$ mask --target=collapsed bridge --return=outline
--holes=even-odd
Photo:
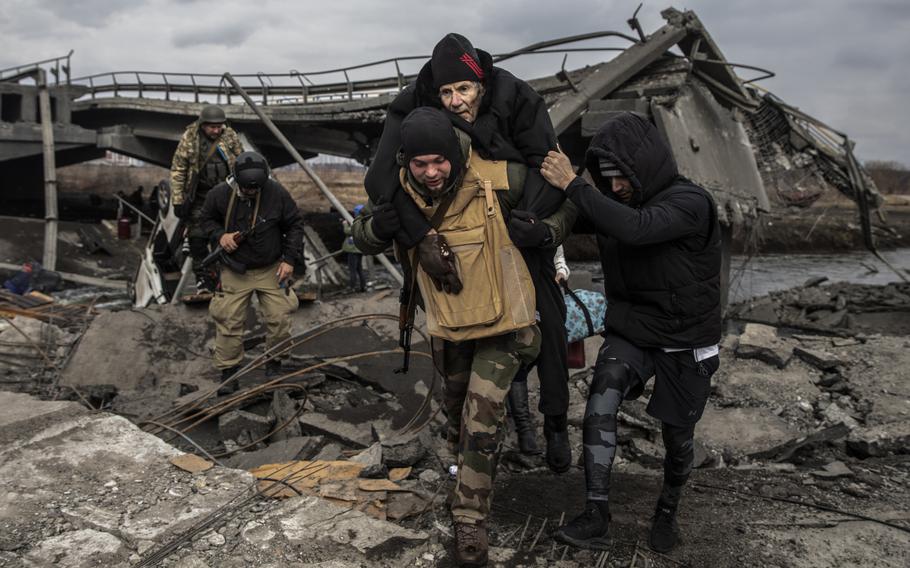
[[[858,202],[868,247],[873,248],[869,216],[881,201],[876,189],[854,156],[850,138],[755,86],[756,81],[774,75],[754,67],[729,62],[696,15],[670,8],[662,12],[666,25],[646,36],[635,17],[628,21],[635,35],[614,31],[593,32],[539,43],[494,57],[495,63],[538,54],[588,51],[619,52],[611,60],[528,81],[545,99],[561,145],[575,163],[580,163],[589,140],[610,113],[633,110],[649,117],[667,137],[682,174],[711,190],[717,202],[719,217],[727,230],[749,226],[759,213],[769,209],[771,193],[796,204],[832,187]],[[42,178],[42,124],[51,125],[57,166],[98,158],[109,150],[167,167],[185,126],[195,118],[204,104],[221,103],[233,127],[276,166],[292,163],[292,156],[221,74],[112,72],[71,79],[68,57],[0,71],[0,173],[5,181],[0,201],[14,193],[35,192]],[[415,76],[401,73],[402,64],[428,56],[409,56],[338,69],[301,73],[233,75],[266,116],[273,121],[303,158],[327,153],[368,163],[380,139],[386,106]],[[56,77],[55,84],[26,85],[20,81],[50,66]],[[606,38],[625,40],[629,47],[572,47],[580,42]],[[48,91],[52,110],[40,114],[35,103],[39,90]],[[759,76],[744,81],[734,72],[742,67]],[[378,78],[358,79],[364,73],[384,75]]]

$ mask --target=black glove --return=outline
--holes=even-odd
[[[534,248],[542,246],[552,240],[548,227],[542,222],[531,212],[520,210],[513,210],[508,224],[509,233],[512,240],[515,245],[522,248]]]
[[[384,203],[376,206],[372,210],[372,230],[375,236],[379,239],[385,241],[393,239],[395,234],[401,229],[401,223],[393,204],[389,203]]]
[[[185,219],[189,217],[191,212],[191,203],[187,202],[182,203],[173,205],[174,213],[179,219]]]
[[[432,234],[424,237],[417,246],[417,253],[419,260],[419,264],[431,279],[438,290],[442,290],[448,293],[457,295],[463,288],[462,282],[458,276],[455,258],[444,237],[439,234]]]

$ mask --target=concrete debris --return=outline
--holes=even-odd
[[[171,464],[183,470],[193,474],[200,473],[207,471],[213,467],[213,463],[198,456],[191,454],[185,454],[173,457],[169,460]]]
[[[340,459],[342,456],[342,447],[336,443],[328,443],[322,447],[322,448],[316,455],[312,457],[312,461],[334,461]]]
[[[268,417],[273,424],[277,427],[288,422],[288,425],[270,436],[270,442],[274,442],[302,436],[302,430],[299,421],[295,420],[295,415],[297,412],[297,402],[292,399],[284,390],[276,390],[273,394],[271,405],[269,410]]]
[[[265,464],[281,463],[300,459],[304,459],[322,445],[322,437],[295,437],[272,443],[265,448],[249,452],[238,452],[223,460],[224,464],[233,468],[249,470]]]
[[[790,342],[779,337],[775,328],[767,325],[752,323],[748,323],[739,339],[736,351],[737,357],[760,360],[780,368],[785,367],[792,356],[793,348]]]
[[[325,435],[342,443],[359,448],[369,447],[374,442],[372,434],[369,428],[365,428],[362,423],[354,423],[347,421],[340,415],[336,420],[325,413],[313,411],[303,413],[300,418],[301,425],[306,432]],[[391,426],[387,421],[379,424],[375,423],[371,424],[378,429],[380,428],[384,431],[391,431]]]
[[[241,410],[234,410],[218,416],[218,426],[220,434],[224,440],[234,440],[239,442],[242,437],[248,438],[251,441],[260,439],[266,436],[272,428],[272,421],[267,417]]]
[[[292,546],[306,544],[312,541],[329,540],[338,544],[347,545],[368,556],[397,556],[412,545],[426,541],[428,537],[426,533],[407,529],[375,519],[359,511],[341,509],[317,497],[311,496],[299,499],[289,500],[270,517],[278,519],[282,534]]]
[[[365,450],[350,458],[351,461],[353,461],[364,464],[366,466],[377,466],[381,464],[383,455],[381,443],[378,442],[373,444]]]
[[[859,422],[837,404],[835,403],[831,403],[823,410],[821,414],[825,421],[827,423],[831,425],[844,424],[848,429],[853,430],[859,426]]]
[[[813,433],[807,436],[803,436],[790,440],[785,443],[767,450],[756,452],[750,455],[751,458],[778,462],[789,461],[801,452],[809,451],[820,446],[842,442],[850,432],[849,428],[843,424],[838,424]]]
[[[35,567],[54,566],[69,568],[85,568],[101,566],[115,566],[127,560],[129,553],[129,549],[126,544],[117,537],[107,532],[89,529],[83,529],[65,533],[45,539],[36,544],[25,557],[26,565]]]
[[[427,454],[427,449],[430,445],[425,429],[419,433],[400,436],[382,440],[382,458],[385,464],[391,468],[397,468],[413,466],[419,462]]]
[[[385,464],[379,463],[366,465],[361,471],[359,475],[360,478],[373,479],[388,478],[389,474],[389,469]]]
[[[806,348],[796,345],[793,349],[793,353],[803,361],[824,371],[833,371],[844,365],[845,361],[834,355],[825,351]]]
[[[827,464],[820,470],[816,470],[811,472],[814,476],[822,478],[831,479],[854,476],[854,472],[841,461],[834,461]]]
[[[910,453],[910,419],[896,422],[865,428],[857,428],[852,432],[847,440],[847,448],[855,455],[862,458],[892,454],[903,454]]]

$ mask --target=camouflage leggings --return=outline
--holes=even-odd
[[[493,337],[456,343],[445,341],[443,347],[443,362],[445,373],[444,403],[448,418],[448,440],[456,445],[458,470],[452,510],[454,521],[474,524],[485,521],[489,513],[497,458],[503,437],[506,398],[512,379],[521,365],[527,365],[537,357],[540,347],[540,332],[536,325],[515,332]]]

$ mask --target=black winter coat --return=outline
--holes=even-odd
[[[279,260],[295,265],[302,254],[304,224],[296,204],[286,189],[274,179],[270,179],[262,189],[257,224],[267,228],[261,231],[257,228],[246,240],[242,241],[236,251],[231,254],[231,258],[249,268],[259,268],[272,265]],[[208,192],[203,207],[204,228],[214,247],[225,232],[243,231],[250,227],[256,199],[235,198],[234,208],[226,231],[225,222],[231,194],[235,190],[223,181]]]
[[[603,266],[608,304],[606,327],[610,333],[617,333],[640,347],[704,347],[718,343],[721,332],[720,284],[721,238],[714,202],[707,191],[679,175],[670,151],[656,127],[641,116],[623,112],[608,120],[593,138],[586,155],[587,168],[603,193],[578,176],[567,188],[567,194],[596,232]],[[610,179],[600,179],[599,158],[608,158],[629,178],[634,189],[631,207],[620,203],[609,187]]]
[[[456,115],[447,113],[455,126],[468,133],[472,139],[472,146],[483,158],[521,162],[532,167],[525,183],[523,200],[517,208],[534,212],[540,219],[553,214],[562,202],[563,195],[544,181],[537,169],[549,150],[556,149],[556,136],[549,118],[545,102],[530,86],[507,71],[493,66],[491,55],[481,50],[476,50],[486,77],[485,91],[477,118],[472,125]],[[404,248],[411,248],[421,240],[429,228],[427,220],[409,197],[399,186],[397,154],[401,145],[400,132],[401,122],[411,111],[420,106],[442,107],[433,80],[431,67],[428,61],[420,71],[416,80],[398,95],[389,107],[376,154],[365,177],[365,187],[370,198],[375,204],[393,202],[402,222],[402,229],[395,237]]]

